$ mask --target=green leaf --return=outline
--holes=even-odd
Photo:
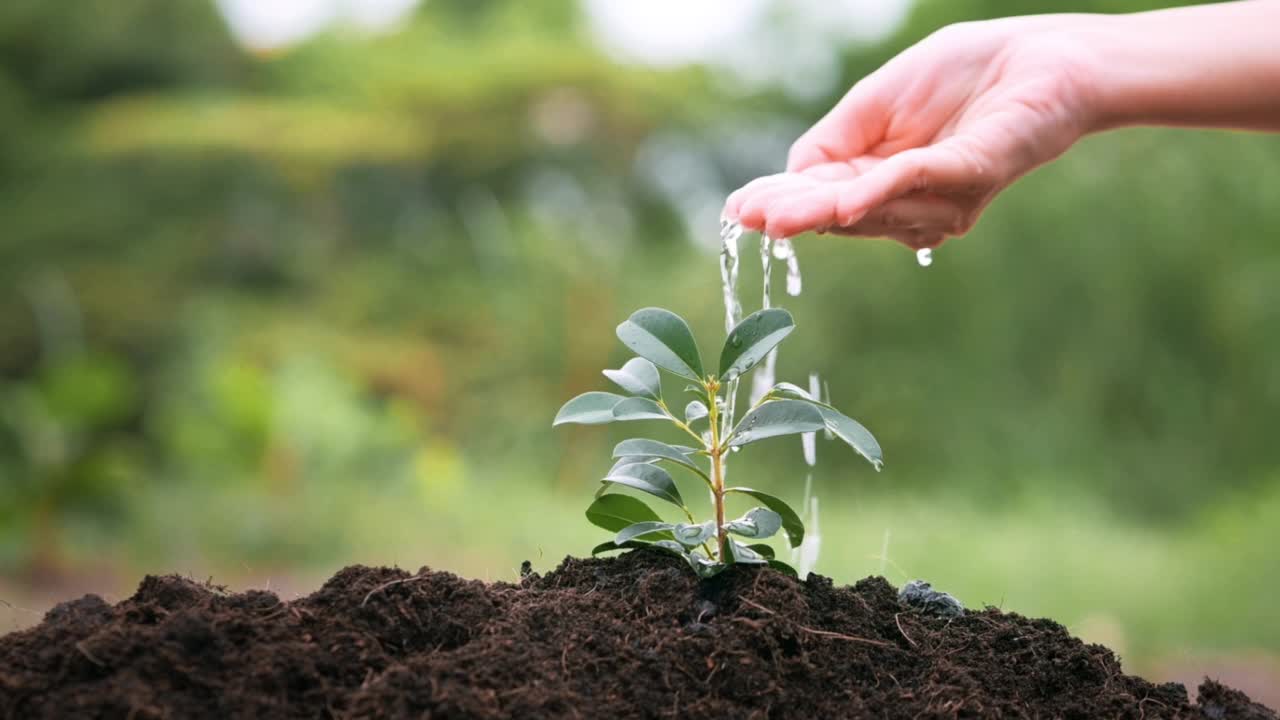
[[[620,370],[604,370],[603,374],[610,380],[626,391],[634,395],[646,396],[656,400],[661,399],[661,385],[658,370],[651,362],[643,358],[634,358],[625,363]]]
[[[647,535],[653,535],[661,533],[668,533],[675,527],[670,523],[659,521],[645,521],[632,524],[618,531],[613,543],[621,545],[631,540]]]
[[[781,528],[783,521],[781,515],[774,511],[766,508],[757,507],[750,510],[742,517],[726,523],[726,529],[730,532],[745,537],[755,539],[763,539],[773,536]]]
[[[614,448],[613,457],[618,458],[638,457],[643,458],[656,458],[670,461],[697,470],[701,470],[689,455],[677,448],[662,442],[655,440],[637,438],[622,441]]]
[[[625,486],[648,493],[682,508],[684,503],[670,474],[662,468],[649,463],[633,463],[616,468],[609,476],[604,478],[601,482]]]
[[[686,424],[691,424],[699,420],[706,419],[709,415],[709,411],[706,405],[697,399],[687,404],[684,412]]]
[[[794,320],[788,311],[776,308],[759,310],[741,321],[729,334],[720,356],[720,376],[722,380],[730,380],[748,371],[759,362],[795,328]]]
[[[878,472],[884,465],[882,450],[878,442],[867,429],[855,420],[828,406],[816,406],[823,416],[826,428],[849,445],[872,464]]]
[[[706,557],[696,550],[687,554],[687,560],[700,579],[707,579],[713,577],[728,568],[727,564],[714,561]]]
[[[632,314],[629,319],[618,326],[616,332],[619,339],[636,354],[653,362],[659,367],[684,377],[697,381],[702,379],[703,367],[696,343],[688,324],[677,315],[667,310],[658,308],[645,308]]]
[[[631,540],[621,544],[611,541],[604,542],[594,547],[591,552],[592,557],[606,552],[617,551],[627,549],[657,548],[685,558],[684,548],[678,543],[668,540],[658,540],[653,542],[637,540]]]
[[[619,468],[628,465],[642,463],[654,464],[660,459],[655,457],[629,456],[618,459],[605,475],[606,477],[615,474]]]
[[[670,419],[659,404],[649,398],[637,397],[623,399],[612,408],[613,420],[624,421],[658,419],[666,420]]]
[[[700,524],[693,524],[679,523],[675,525],[672,533],[678,543],[691,547],[695,547],[712,538],[716,534],[714,522],[708,521]]]
[[[787,503],[772,495],[746,487],[732,487],[726,489],[725,493],[736,493],[751,496],[782,517],[782,526],[787,535],[791,547],[798,547],[804,538],[804,525],[799,516]]]
[[[747,546],[730,539],[729,544],[730,554],[734,563],[745,564],[767,564],[768,559]]]
[[[636,549],[648,547],[650,543],[639,541],[632,541],[622,544],[618,544],[612,541],[608,541],[596,545],[590,553],[594,556],[607,552],[628,549]]]
[[[576,397],[567,402],[559,411],[553,421],[553,427],[563,424],[575,423],[580,424],[600,424],[612,422],[614,418],[612,411],[615,405],[627,398],[622,396],[606,392],[587,392]]]
[[[660,517],[642,501],[630,496],[618,494],[607,494],[596,499],[587,509],[586,516],[589,522],[607,531],[616,532],[637,522],[660,521]]]
[[[853,449],[874,465],[878,472],[884,465],[882,449],[872,434],[861,424],[845,415],[827,403],[813,398],[811,394],[795,385],[786,382],[775,385],[771,390],[772,395],[792,398],[812,404],[822,415],[826,431],[850,445]]]
[[[767,564],[771,568],[797,579],[799,579],[796,569],[789,564],[775,559],[770,558]]]
[[[786,382],[779,382],[769,391],[773,395],[812,402],[817,402],[808,391],[792,383]]]
[[[826,425],[823,415],[815,405],[799,400],[776,400],[766,402],[750,412],[742,419],[734,430],[729,441],[730,446],[739,446],[771,437],[822,430]]]
[[[749,548],[761,555],[771,560],[775,557],[775,552],[772,546],[764,543],[758,543],[756,544],[747,545]]]

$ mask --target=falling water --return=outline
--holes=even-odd
[[[725,309],[725,321],[726,333],[730,333],[742,318],[742,307],[737,295],[737,288],[739,268],[739,241],[744,230],[740,224],[726,220],[721,220],[721,235],[722,245],[720,255],[720,266]]]
[[[768,393],[775,383],[777,348],[768,353],[763,363],[753,376],[749,402],[753,406]],[[774,243],[768,235],[762,233],[761,238],[762,286],[762,309],[771,308],[771,270],[774,254],[773,249]]]
[[[726,334],[730,333],[742,319],[743,313],[737,290],[740,259],[739,242],[744,230],[738,222],[721,219],[721,232],[722,246],[720,256],[720,264],[725,317]],[[738,377],[730,378],[725,391],[725,410],[722,437],[727,438],[735,420],[737,394],[739,382]]]
[[[800,295],[802,288],[802,282],[799,265],[794,247],[789,239],[783,238],[775,241],[772,249],[773,257],[778,260],[785,261],[787,270],[786,277],[786,291],[788,295],[794,297]]]
[[[808,432],[801,435],[803,453],[806,464],[811,469],[816,466],[816,433],[812,432]],[[809,392],[811,397],[819,399],[821,390],[818,373],[811,372],[809,378]]]

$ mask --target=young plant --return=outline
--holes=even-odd
[[[568,401],[557,414],[552,426],[647,420],[669,421],[696,444],[675,446],[658,440],[637,438],[622,441],[614,449],[615,464],[606,474],[586,516],[590,522],[615,534],[613,539],[596,547],[592,553],[649,545],[680,555],[700,576],[709,577],[733,563],[766,564],[795,575],[795,570],[775,559],[772,547],[761,542],[782,530],[792,548],[799,546],[806,530],[798,514],[780,498],[750,488],[725,486],[726,456],[742,447],[768,438],[824,430],[847,443],[878,469],[883,465],[880,445],[862,425],[794,384],[778,383],[736,422],[731,410],[738,379],[756,367],[795,327],[791,314],[781,309],[765,309],[748,316],[729,333],[714,373],[705,369],[689,325],[675,313],[655,307],[639,310],[617,328],[617,337],[637,355],[618,370],[604,370],[604,374],[628,395],[590,391]],[[697,476],[710,491],[715,519],[697,523],[666,465]],[[663,398],[659,369],[689,381],[684,390],[695,396],[677,417]],[[620,487],[641,491],[677,507],[688,522],[666,522],[640,499],[608,491]],[[760,503],[735,520],[726,520],[725,503],[729,494],[749,497]]]

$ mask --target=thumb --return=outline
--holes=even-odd
[[[789,151],[786,170],[790,172],[798,172],[823,163],[846,161],[864,153],[883,137],[888,120],[887,106],[873,91],[876,75],[872,74],[858,83],[821,119],[793,143]]]

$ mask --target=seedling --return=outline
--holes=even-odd
[[[586,516],[590,522],[615,534],[613,539],[594,548],[593,553],[651,545],[683,557],[698,575],[708,578],[734,563],[767,564],[794,575],[796,571],[774,558],[773,548],[762,542],[782,530],[793,549],[801,544],[805,530],[799,515],[781,499],[751,488],[725,486],[726,456],[745,446],[768,438],[825,430],[849,445],[878,469],[883,465],[880,445],[864,426],[793,383],[777,383],[736,422],[727,400],[736,390],[736,381],[760,363],[795,327],[791,314],[781,309],[764,309],[745,318],[729,334],[721,352],[717,372],[707,372],[688,324],[674,313],[657,307],[639,310],[617,328],[617,337],[637,355],[619,369],[603,371],[626,395],[589,391],[570,400],[561,408],[552,424],[600,424],[618,421],[656,420],[669,422],[694,441],[693,446],[675,445],[652,439],[635,438],[622,441],[614,449],[615,464],[606,474]],[[715,519],[698,523],[665,465],[697,476],[710,491]],[[695,396],[677,417],[664,400],[659,369],[688,381],[684,391]],[[666,522],[639,498],[609,491],[623,486],[677,506],[688,522]],[[728,495],[748,496],[761,504],[726,522],[725,502]]]

